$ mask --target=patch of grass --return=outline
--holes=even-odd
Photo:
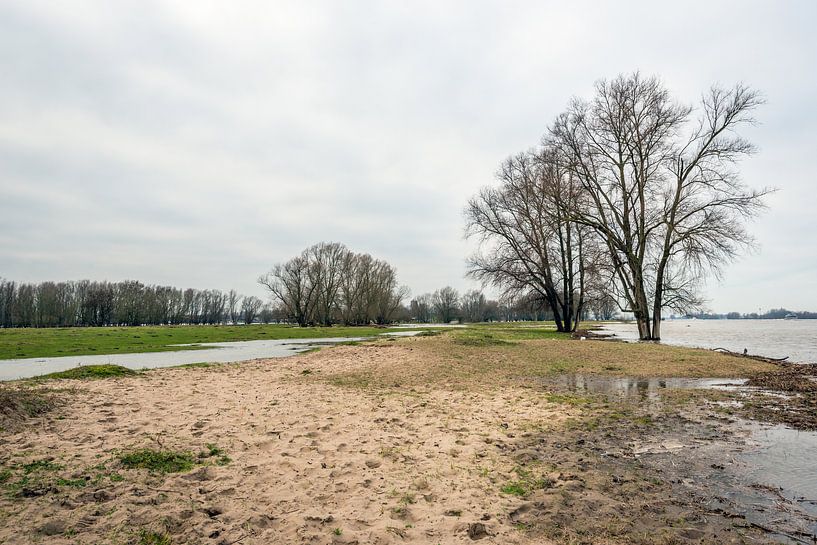
[[[132,469],[146,469],[152,472],[163,473],[172,473],[185,472],[191,470],[196,464],[196,458],[189,452],[164,451],[149,449],[141,449],[124,454],[119,457],[120,461],[125,468]]]
[[[592,400],[586,397],[570,394],[562,394],[548,393],[545,397],[548,402],[553,403],[576,406],[592,403]]]
[[[59,478],[54,482],[57,486],[77,488],[83,488],[87,485],[88,481],[82,478],[74,479],[69,479]]]
[[[28,475],[29,474],[40,471],[56,471],[62,469],[62,466],[59,465],[48,459],[41,459],[23,465],[22,467],[24,474]]]
[[[63,469],[62,465],[58,464],[51,459],[40,459],[8,468],[0,472],[0,482],[12,497],[24,497],[39,496],[51,492],[56,492],[63,488],[82,488],[88,485],[88,479],[84,477],[76,478],[68,478],[57,475],[59,471]]]
[[[337,536],[341,536],[342,534],[343,533],[341,528],[336,528],[333,530],[333,534]]]
[[[195,362],[197,363],[181,364],[183,365],[174,366],[174,368],[206,368],[213,367],[219,364],[214,363],[205,362]]]
[[[500,491],[505,494],[518,496],[523,497],[527,495],[528,491],[527,487],[522,483],[518,481],[513,481],[501,487]]]
[[[465,330],[461,331],[457,331],[454,336],[454,343],[465,346],[472,346],[476,347],[509,345],[514,344],[504,339],[487,332],[472,330],[474,331]]]
[[[101,365],[85,365],[64,371],[47,374],[35,377],[35,380],[65,379],[86,380],[103,379],[107,378],[138,375],[138,372],[121,366],[108,364]]]

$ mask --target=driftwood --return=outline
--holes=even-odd
[[[723,348],[715,348],[712,350],[723,353],[737,357],[742,357],[764,362],[766,363],[783,364],[787,363],[786,360],[788,360],[789,356],[781,358],[772,358],[760,355],[748,354],[745,348],[743,353],[736,352]]]

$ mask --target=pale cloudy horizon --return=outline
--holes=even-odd
[[[817,311],[817,272],[814,151],[817,147],[817,84],[816,4],[809,2],[689,2],[664,8],[648,2],[558,4],[547,2],[273,2],[120,2],[5,2],[0,5],[0,276],[14,281],[132,279],[181,287],[236,289],[247,295],[264,295],[255,278],[318,241],[337,241],[391,262],[415,295],[449,285],[464,290],[475,285],[464,279],[465,261],[475,245],[463,238],[463,206],[479,188],[490,183],[502,158],[536,145],[550,122],[574,96],[591,96],[594,81],[634,71],[659,75],[678,99],[692,104],[710,84],[744,82],[762,92],[767,102],[757,113],[759,124],[744,132],[760,149],[739,167],[748,186],[777,186],[762,217],[751,226],[759,248],[725,268],[722,279],[710,281],[705,292],[710,310],[749,312],[776,307]]]

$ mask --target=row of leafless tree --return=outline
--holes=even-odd
[[[456,289],[448,286],[431,293],[426,293],[416,297],[410,301],[408,308],[402,311],[409,321],[424,323],[447,323],[453,321],[472,323],[499,321],[524,321],[552,319],[553,311],[539,299],[528,294],[512,298],[502,297],[498,300],[488,299],[481,290],[470,290],[460,295]],[[588,312],[594,312],[594,317],[601,319],[611,319],[616,309],[608,307],[606,314],[601,307],[588,308]]]
[[[758,93],[740,84],[728,89],[713,87],[703,95],[698,108],[676,102],[658,78],[645,78],[637,73],[597,83],[594,96],[588,100],[576,99],[552,122],[538,147],[510,158],[501,165],[496,186],[486,188],[470,201],[466,211],[467,233],[480,239],[482,249],[470,259],[470,276],[500,288],[504,294],[539,299],[552,310],[559,330],[573,330],[587,303],[601,309],[614,301],[622,311],[633,313],[642,339],[660,339],[661,312],[666,308],[687,312],[701,306],[699,290],[707,272],[719,274],[721,266],[753,243],[745,223],[762,209],[768,189],[750,190],[739,180],[736,161],[754,151],[753,145],[735,131],[753,121],[752,112],[762,101]]]
[[[409,293],[407,288],[398,285],[396,269],[385,261],[375,259],[371,255],[352,252],[342,244],[321,242],[306,249],[299,255],[283,263],[275,265],[271,271],[259,278],[259,282],[268,289],[273,298],[278,302],[287,319],[303,326],[342,323],[347,325],[382,324],[391,322]]]
[[[181,289],[167,286],[147,285],[137,281],[108,282],[80,281],[28,283],[17,283],[0,279],[0,327],[52,327],[130,325],[247,323],[280,319],[279,313],[256,296],[242,297],[235,291]]]

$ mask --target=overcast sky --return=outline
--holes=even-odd
[[[0,3],[0,276],[19,281],[128,278],[183,287],[237,289],[246,294],[264,294],[254,281],[272,265],[319,241],[339,241],[397,265],[401,281],[417,294],[449,284],[464,290],[465,259],[474,246],[464,239],[462,210],[468,198],[489,182],[502,158],[534,145],[573,95],[589,96],[595,80],[635,70],[660,75],[679,99],[692,104],[709,84],[745,82],[763,92],[768,103],[756,114],[762,123],[746,132],[761,150],[741,166],[748,185],[778,187],[767,213],[752,226],[760,249],[726,268],[723,280],[709,282],[706,293],[713,311],[754,311],[778,306],[817,310],[817,166],[817,4],[813,2],[679,2],[569,2],[380,2],[44,2],[7,0]]]

